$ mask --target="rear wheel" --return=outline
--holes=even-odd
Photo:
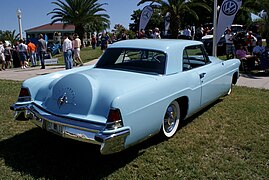
[[[166,111],[162,125],[162,129],[164,136],[169,138],[173,136],[176,132],[179,125],[180,115],[180,107],[177,101],[172,101],[174,102],[171,102]]]

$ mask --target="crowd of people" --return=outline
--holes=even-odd
[[[13,46],[9,42],[5,43],[0,40],[0,62],[1,66],[0,71],[5,70],[8,68],[12,68],[21,67],[21,69],[25,69],[29,67],[41,66],[40,69],[45,69],[45,57],[48,52],[47,42],[43,39],[43,34],[40,34],[38,40],[36,44],[31,41],[31,39],[27,39],[28,43],[26,44],[24,40],[22,39]],[[64,60],[66,69],[71,69],[73,66],[73,64],[82,66],[83,62],[80,56],[81,41],[79,38],[78,34],[75,33],[72,38],[69,35],[65,34],[63,43],[62,47],[62,51],[64,56]]]
[[[268,48],[262,45],[262,40],[255,37],[250,30],[247,35],[243,34],[240,36],[235,37],[235,34],[228,27],[225,32],[226,50],[226,59],[237,58],[241,60],[242,64],[245,64],[247,69],[253,69],[258,64],[263,70],[268,69],[269,65]],[[12,47],[11,44],[7,44],[0,41],[0,60],[1,66],[0,70],[4,70],[8,68],[17,67],[24,69],[30,66],[34,67],[40,64],[41,69],[45,69],[45,56],[47,52],[47,44],[40,33],[38,42],[35,45],[29,38],[27,46],[23,40],[21,40]],[[74,66],[78,65],[83,66],[83,62],[80,56],[80,49],[82,45],[78,35],[76,33],[71,36],[65,33],[62,45],[62,50],[66,69],[70,69]],[[91,48],[96,50],[96,46],[100,46],[101,50],[105,51],[110,43],[128,39],[128,35],[124,32],[118,38],[115,33],[109,34],[105,30],[99,34],[92,34],[90,41]],[[207,27],[204,28],[201,24],[201,27],[194,29],[188,26],[182,31],[183,35],[192,39],[206,35],[211,29]],[[147,30],[147,32],[143,29],[135,33],[135,38],[140,39],[162,39],[160,30],[157,28]]]
[[[93,33],[90,40],[90,44],[92,47],[92,49],[95,49],[100,46],[103,51],[108,48],[108,44],[111,44],[121,40],[125,40],[128,39],[127,34],[124,32],[121,33],[120,37],[117,37],[115,33],[113,32],[110,36],[107,31],[103,30],[102,33],[97,34]]]
[[[255,67],[259,67],[260,70],[267,70],[269,67],[269,54],[268,47],[262,45],[262,39],[257,38],[253,35],[252,31],[248,31],[246,35],[243,32],[240,36],[240,33],[235,36],[232,32],[230,28],[227,28],[225,35],[226,47],[226,53],[227,59],[234,58],[236,58],[240,59],[242,65],[241,67],[245,70],[249,71],[255,69]]]

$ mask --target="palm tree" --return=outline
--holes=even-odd
[[[207,11],[211,11],[211,9],[205,2],[201,0],[200,2],[194,2],[191,0],[142,0],[137,4],[140,5],[146,2],[151,2],[156,4],[158,5],[152,5],[153,8],[157,8],[161,9],[163,15],[165,15],[168,11],[170,14],[170,28],[172,36],[172,38],[177,38],[178,34],[178,31],[180,27],[183,17],[188,16],[189,16],[198,20],[199,18],[196,12],[195,8],[200,7],[204,8]]]
[[[15,34],[16,30],[11,31],[13,32],[9,31],[5,31],[4,35],[5,39],[6,40],[10,41],[12,44],[16,44],[14,43],[19,40],[19,38],[20,34]]]
[[[0,39],[2,42],[9,41],[13,44],[15,44],[15,42],[19,40],[19,34],[17,34],[15,35],[16,30],[15,32],[15,30],[11,31],[4,31],[0,30]]]
[[[269,2],[267,1],[263,1],[265,2],[257,2],[260,8],[260,10],[262,10],[267,13],[258,21],[260,27],[260,31],[263,37],[266,38],[266,43],[268,47],[269,45]]]
[[[131,20],[135,22],[129,24],[129,29],[135,32],[138,31],[139,27],[139,21],[140,15],[142,11],[140,9],[138,10],[133,11],[133,14],[131,14]]]
[[[83,36],[85,32],[85,26],[93,25],[97,23],[103,25],[104,27],[103,28],[109,27],[110,23],[109,19],[109,15],[100,13],[101,12],[106,11],[102,6],[107,4],[105,3],[101,4],[97,2],[99,0],[65,0],[65,2],[61,0],[57,0],[51,4],[54,4],[59,7],[53,9],[53,11],[49,12],[48,15],[50,14],[54,15],[51,17],[52,21],[51,24],[58,22],[62,22],[66,24],[73,24],[75,27],[75,32],[79,34],[80,37],[84,37]]]

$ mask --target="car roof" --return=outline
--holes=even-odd
[[[169,51],[169,49],[174,49],[176,46],[177,50],[179,47],[183,49],[184,47],[194,45],[198,45],[203,43],[199,41],[186,40],[178,39],[133,39],[131,40],[125,40],[117,42],[109,46],[109,48],[134,48],[151,49],[163,51]]]
[[[188,40],[176,39],[134,39],[130,40],[124,40],[114,43],[108,47],[108,49],[119,48],[129,48],[146,49],[160,51],[166,53],[167,57],[166,66],[166,70],[165,74],[167,75],[176,73],[180,71],[182,64],[181,65],[183,55],[183,51],[187,46],[198,45],[203,45],[203,43],[199,41]]]

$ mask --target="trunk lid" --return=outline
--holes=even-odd
[[[55,80],[50,83],[49,87],[45,88],[39,90],[35,98],[35,103],[45,109],[52,114],[77,119],[92,120],[103,123],[106,122],[111,103],[114,99],[124,94],[147,86],[157,80],[158,76],[124,71],[94,68],[89,70],[85,70],[75,73],[67,75]]]

